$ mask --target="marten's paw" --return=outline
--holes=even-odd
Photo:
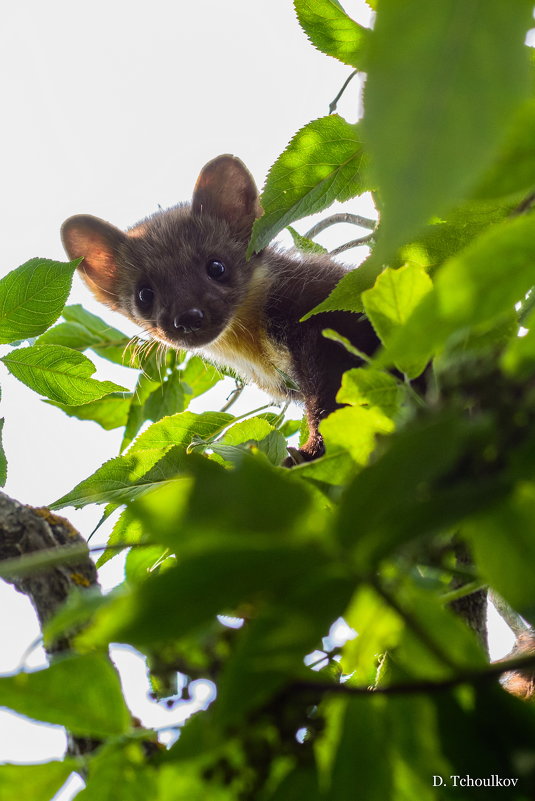
[[[293,467],[297,465],[312,461],[324,455],[325,451],[322,439],[315,443],[315,448],[307,449],[306,444],[302,449],[298,449],[291,446],[287,448],[289,454],[282,464],[283,467]]]

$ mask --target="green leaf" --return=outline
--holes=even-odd
[[[366,291],[361,295],[365,310],[377,334],[386,348],[395,338],[400,328],[408,319],[423,297],[432,291],[433,286],[431,280],[423,268],[414,264],[409,264],[396,270],[386,268],[378,277],[373,288]],[[414,363],[408,355],[406,359],[399,355],[394,361],[396,367],[410,377],[420,375],[428,360],[424,357]]]
[[[58,659],[47,669],[0,678],[0,706],[5,706],[33,719],[64,726],[73,733],[82,736],[106,737],[124,734],[130,729],[130,715],[123,699],[119,678],[110,661],[102,655],[91,654]]]
[[[197,761],[176,765],[164,765],[158,772],[158,790],[157,801],[207,801],[236,801],[237,797],[234,782],[226,783],[224,779],[219,779],[217,767],[214,771],[216,778],[205,775],[210,772],[210,766],[206,767],[202,761],[199,765],[199,755],[195,754]],[[224,754],[221,761],[223,765],[232,764],[231,762],[224,762]]]
[[[280,426],[280,430],[286,438],[288,438],[299,432],[301,425],[301,420],[295,420],[288,419]]]
[[[91,503],[110,503],[119,505],[155,487],[160,486],[176,476],[184,468],[187,458],[183,447],[171,447],[131,452],[108,461],[88,478],[78,484],[68,493],[48,506],[52,509],[58,509],[68,506],[80,508]]]
[[[505,122],[528,92],[528,61],[524,38],[532,22],[530,0],[519,0],[512,8],[501,0],[443,0],[438,4],[415,0],[409,4],[391,0],[381,0],[369,52],[369,71],[365,89],[365,109],[364,132],[384,205],[379,246],[383,254],[390,253],[417,231],[434,215],[439,214],[460,199],[474,184],[497,151],[504,134]]]
[[[181,374],[181,380],[185,384],[184,391],[192,397],[198,397],[210,389],[224,377],[222,373],[214,366],[206,362],[198,356],[190,356],[186,365]]]
[[[53,761],[43,764],[4,764],[0,766],[0,797],[5,801],[18,801],[22,799],[31,799],[31,801],[49,801],[61,788],[69,776],[79,766],[75,760],[68,759],[63,761]]]
[[[113,328],[104,336],[99,336],[89,331],[77,322],[62,322],[47,331],[40,337],[35,344],[51,344],[60,345],[80,351],[84,351],[90,348],[101,357],[116,364],[123,366],[139,368],[139,362],[135,360],[131,364],[129,360],[129,347],[132,341],[126,337],[119,339],[113,338]]]
[[[175,556],[169,553],[168,549],[161,545],[144,545],[144,547],[134,547],[129,549],[126,555],[124,572],[126,584],[133,585],[143,583],[152,572],[159,572],[170,567],[177,562]]]
[[[346,488],[340,506],[337,528],[342,541],[351,548],[355,565],[361,571],[366,572],[374,568],[378,561],[401,544],[416,537],[445,529],[484,506],[498,500],[503,489],[498,478],[483,478],[476,484],[459,476],[458,482],[445,480],[465,449],[481,447],[478,427],[450,414],[418,423],[393,435],[386,450],[381,457],[358,473]],[[388,503],[371,502],[388,494]]]
[[[391,755],[393,744],[389,734],[390,728],[387,716],[388,702],[383,698],[364,698],[354,697],[347,700],[339,739],[332,761],[332,767],[330,779],[330,798],[337,801],[343,801],[348,798],[348,788],[354,788],[359,785],[367,788],[367,798],[375,800],[393,798],[394,761]],[[376,768],[381,764],[381,770]]]
[[[128,394],[112,394],[105,397],[79,406],[73,406],[51,401],[45,401],[45,402],[62,410],[69,416],[82,420],[94,421],[105,430],[111,430],[126,425],[131,404],[132,395]]]
[[[130,511],[127,507],[122,513],[116,522],[109,536],[106,549],[97,560],[96,565],[99,568],[111,559],[120,553],[122,549],[134,544],[142,542],[144,531],[139,519],[133,519]]]
[[[147,419],[157,421],[166,416],[181,412],[185,409],[186,403],[185,390],[180,372],[175,370],[171,374],[167,376],[157,388],[149,395],[144,404],[144,414]]]
[[[56,262],[51,260],[35,258],[14,270],[0,280],[0,343],[9,343],[34,337],[44,332],[60,315],[69,294],[74,271],[80,262],[80,259],[67,263]]]
[[[161,382],[154,380],[142,372],[139,376],[135,387],[129,409],[123,438],[120,449],[121,452],[130,445],[142,426],[148,418],[145,405],[149,397],[161,386]]]
[[[369,188],[363,173],[364,158],[358,126],[347,122],[337,115],[330,115],[308,123],[297,133],[269,171],[261,200],[265,214],[255,222],[249,252],[257,252],[267,245],[280,231],[293,221],[323,210],[336,200],[344,201],[361,194]]]
[[[420,587],[413,581],[400,582],[396,595],[396,602],[416,624],[417,631],[410,626],[405,626],[396,649],[392,653],[395,671],[400,673],[402,680],[412,679],[421,680],[439,680],[454,675],[458,671],[469,671],[484,667],[487,661],[482,647],[474,633],[458,615],[442,603],[434,588],[431,590]]]
[[[273,793],[268,796],[267,801],[294,801],[297,799],[306,799],[306,801],[323,801],[325,798],[318,785],[318,778],[314,767],[299,765],[284,777]]]
[[[43,642],[46,648],[50,649],[58,640],[66,635],[71,636],[91,620],[96,611],[108,602],[108,598],[102,595],[99,586],[72,589],[66,601],[53,616],[43,627]]]
[[[101,749],[91,758],[87,780],[85,789],[75,797],[80,801],[145,801],[157,798],[156,771],[146,764],[142,744],[134,742],[125,744],[110,744]]]
[[[6,456],[3,444],[3,429],[5,420],[2,417],[0,420],[0,486],[4,487],[7,480],[7,469],[8,465]]]
[[[310,317],[321,312],[343,310],[359,313],[363,311],[361,296],[362,292],[372,286],[384,266],[372,259],[368,259],[357,268],[348,272],[337,284],[324,301],[303,316],[302,321],[306,320]]]
[[[275,430],[271,424],[263,417],[254,417],[237,423],[230,427],[221,438],[211,444],[211,450],[230,462],[241,462],[244,453],[250,452],[252,448],[260,451],[266,455],[271,463],[276,465],[280,464],[287,455],[286,440],[282,433]]]
[[[532,576],[535,557],[535,538],[533,530],[533,521],[535,513],[535,485],[524,483],[516,487],[514,493],[496,506],[492,507],[464,523],[463,534],[469,539],[481,577],[498,591],[518,612],[524,614],[528,613],[533,621],[535,614],[535,593]]]
[[[223,728],[238,724],[254,709],[265,705],[268,699],[273,697],[281,686],[290,683],[293,677],[298,680],[307,674],[303,665],[304,655],[311,652],[319,643],[333,621],[343,613],[354,589],[354,579],[346,573],[344,567],[325,560],[321,569],[308,571],[306,582],[299,584],[289,584],[285,594],[242,629],[237,636],[237,643],[226,664],[218,683],[217,717]]]
[[[87,331],[95,336],[98,340],[103,341],[114,342],[120,344],[125,340],[129,340],[126,334],[111,326],[101,318],[85,309],[81,304],[72,304],[64,308],[62,316],[68,322],[76,323]]]
[[[508,127],[506,138],[499,152],[498,156],[484,173],[474,193],[477,198],[492,198],[517,193],[521,191],[527,193],[532,191],[535,184],[535,155],[533,147],[533,143],[535,136],[535,102],[532,98],[528,103],[523,104],[513,116]]]
[[[293,227],[287,226],[288,231],[292,237],[295,247],[305,253],[328,253],[327,249],[319,244],[308,238],[299,234]]]
[[[469,245],[488,228],[510,216],[518,204],[517,199],[513,202],[508,198],[507,201],[487,200],[470,201],[461,204],[455,208],[444,217],[434,219],[432,223],[424,228],[418,241],[416,247],[423,250],[425,257],[424,266],[427,266],[432,275],[442,263]],[[409,246],[402,250],[403,255],[410,250]],[[410,251],[406,259],[411,262]]]
[[[427,294],[407,322],[388,346],[392,358],[421,363],[433,353],[439,351],[456,331],[488,323],[513,310],[516,303],[522,300],[534,282],[535,244],[535,216],[529,215],[510,219],[488,229],[468,247],[448,261],[437,271],[433,292]]]
[[[206,442],[225,429],[234,419],[231,414],[216,412],[206,412],[198,414],[188,411],[164,418],[152,425],[140,435],[130,448],[129,453],[133,453],[141,450],[167,447],[179,444],[188,446],[194,442]]]
[[[144,497],[131,507],[132,513],[140,518],[156,540],[182,551],[184,543],[192,541],[200,545],[207,539],[221,541],[224,534],[249,538],[252,533],[265,534],[271,537],[288,537],[294,532],[301,537],[312,537],[322,522],[321,510],[314,507],[309,490],[293,477],[293,471],[272,468],[263,460],[251,457],[244,458],[235,470],[226,470],[206,458],[194,455],[187,462],[188,475],[194,478],[193,485],[189,479],[174,483]]]
[[[152,575],[142,584],[136,586],[129,596],[119,597],[97,613],[93,624],[76,637],[80,647],[89,647],[112,640],[140,645],[162,642],[168,638],[186,636],[212,620],[219,613],[231,613],[242,603],[254,603],[255,599],[261,599],[262,604],[272,602],[282,596],[303,575],[325,569],[326,555],[321,550],[304,543],[296,547],[266,536],[238,542],[229,539],[211,547],[183,554],[179,563],[157,575]]]
[[[172,358],[169,352],[164,357],[156,340],[144,340],[137,337],[130,337],[107,323],[99,317],[89,312],[77,303],[66,307],[63,311],[64,322],[47,331],[38,339],[36,344],[56,344],[82,351],[90,348],[101,357],[113,363],[136,369],[142,369],[145,375],[161,384],[161,375],[169,364],[171,358],[176,359],[177,354],[174,350]]]
[[[332,488],[342,486],[355,474],[357,467],[354,460],[348,451],[333,446],[328,448],[328,452],[321,458],[292,467],[292,474],[307,479],[317,486],[322,487],[329,493]]]
[[[400,616],[370,587],[364,585],[356,592],[348,609],[344,614],[344,620],[358,634],[343,646],[341,666],[345,674],[354,674],[354,683],[359,686],[374,686],[377,678],[378,656],[392,650],[398,643],[404,624]]]
[[[46,331],[38,338],[35,344],[39,345],[48,344],[61,345],[76,350],[83,351],[91,347],[98,339],[91,333],[82,326],[77,323],[71,322],[61,322]]]
[[[336,0],[293,0],[298,19],[301,26],[314,46],[323,53],[334,57],[347,65],[362,69],[364,61],[363,56],[369,31],[350,18]]]
[[[327,453],[335,450],[344,449],[348,451],[356,464],[363,465],[367,463],[375,447],[377,435],[392,433],[395,427],[391,418],[385,415],[379,407],[354,406],[338,409],[322,421],[320,425],[320,431],[324,437]]]
[[[17,349],[1,359],[13,375],[30,388],[54,401],[70,405],[79,405],[93,401],[113,392],[127,391],[122,387],[110,381],[101,382],[91,378],[96,369],[92,362],[81,353],[59,345],[36,345],[31,347]]]
[[[359,405],[369,407],[376,407],[389,417],[394,417],[398,411],[403,393],[402,388],[395,378],[389,374],[372,368],[363,367],[351,369],[343,374],[341,387],[337,395],[337,402],[353,405]]]

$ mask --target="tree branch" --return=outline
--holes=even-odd
[[[305,681],[297,681],[291,685],[292,690],[307,689],[315,689],[324,692],[332,692],[353,695],[388,695],[430,693],[446,690],[464,684],[476,684],[482,681],[494,680],[503,674],[520,671],[535,666],[535,653],[527,657],[523,656],[496,662],[480,670],[463,671],[453,676],[437,681],[418,680],[383,686],[373,687],[360,687],[345,683],[336,684],[327,682]]]
[[[41,627],[60,609],[72,589],[98,587],[97,572],[94,564],[90,558],[86,542],[69,521],[50,512],[46,507],[36,508],[24,505],[0,492],[0,561],[7,570],[2,570],[2,577],[20,592],[28,596],[37,614]],[[68,733],[69,753],[74,756],[84,755],[93,751],[100,743],[90,738],[76,737]],[[47,650],[51,655],[69,650],[70,646],[68,637],[62,637],[54,642]]]
[[[90,558],[85,541],[68,520],[52,513],[46,508],[33,508],[22,504],[0,492],[0,562],[6,563],[7,570],[2,570],[2,577],[20,592],[28,596],[37,613],[41,626],[51,618],[65,601],[70,591],[74,588],[98,586],[96,569]],[[60,560],[52,560],[48,566],[42,562],[43,552],[48,552],[52,558],[57,547],[64,550]],[[66,565],[65,553],[66,548],[73,548],[72,560]],[[54,651],[65,649],[66,643],[54,645]],[[20,570],[28,558],[27,570]],[[38,565],[31,568],[32,561]]]

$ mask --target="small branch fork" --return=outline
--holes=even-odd
[[[330,251],[330,255],[336,255],[356,247],[373,243],[375,233],[376,221],[359,215],[348,213],[337,213],[326,218],[320,221],[307,231],[304,235],[306,239],[312,239],[330,226],[340,223],[347,223],[358,226],[362,228],[369,229],[371,233],[343,244]]]

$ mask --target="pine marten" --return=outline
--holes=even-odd
[[[254,221],[262,214],[258,191],[251,175],[240,159],[224,154],[204,165],[194,189],[192,201],[153,214],[125,232],[98,218],[87,215],[72,216],[62,225],[62,240],[70,259],[84,257],[78,271],[99,301],[127,316],[157,339],[173,347],[199,352],[211,362],[231,368],[244,379],[252,381],[276,399],[289,398],[305,403],[310,436],[295,458],[309,461],[323,454],[323,442],[318,430],[318,422],[337,407],[336,396],[343,372],[360,364],[343,346],[322,336],[322,329],[331,328],[350,340],[362,352],[371,355],[379,342],[366,316],[342,311],[320,313],[301,323],[299,319],[328,296],[346,270],[327,255],[284,252],[270,246],[248,259],[246,253]]]

